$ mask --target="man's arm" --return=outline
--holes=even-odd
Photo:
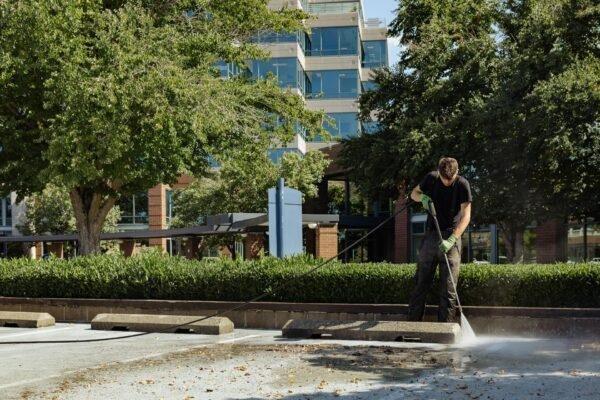
[[[421,202],[422,205],[425,210],[429,210],[429,206],[431,202],[432,201],[430,197],[422,191],[420,185],[417,185],[413,190],[410,195],[411,199],[415,201],[416,202]]]
[[[417,202],[421,202],[423,193],[419,185],[417,185],[412,191],[410,196],[413,201]]]
[[[460,210],[461,215],[460,219],[453,233],[457,238],[461,238],[460,237],[469,225],[471,217],[471,202],[461,203],[461,212]]]

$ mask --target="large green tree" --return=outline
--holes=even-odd
[[[363,191],[372,195],[383,193],[397,195],[399,190],[415,185],[423,174],[434,168],[438,157],[445,155],[458,157],[464,175],[470,178],[475,195],[474,218],[477,223],[496,223],[500,225],[508,257],[514,262],[522,259],[523,231],[533,222],[552,217],[598,213],[598,202],[593,199],[598,192],[599,146],[598,68],[600,8],[594,0],[573,1],[569,0],[458,0],[406,0],[399,3],[398,15],[391,26],[391,34],[399,37],[403,49],[398,66],[380,71],[375,77],[380,89],[366,93],[361,99],[362,116],[366,119],[375,111],[383,124],[381,132],[347,142],[342,156]]]
[[[42,192],[31,195],[24,200],[25,204],[25,211],[22,220],[18,226],[19,231],[26,235],[65,234],[76,233],[76,222],[68,190],[51,184],[50,183]],[[116,232],[120,217],[120,211],[117,205],[108,213],[102,228],[102,232]]]
[[[250,39],[260,31],[290,31],[301,29],[305,14],[297,10],[270,10],[266,0],[145,0],[141,1],[111,0],[20,0],[0,3],[0,192],[16,191],[21,196],[39,192],[50,182],[68,188],[75,215],[81,254],[99,252],[99,233],[106,217],[120,196],[137,193],[157,184],[174,182],[183,172],[201,176],[209,167],[209,159],[267,138],[287,142],[301,124],[312,134],[321,134],[322,114],[307,111],[300,97],[281,90],[272,80],[253,82],[243,77],[223,81],[213,68],[218,60],[241,63],[248,59],[266,56]]]

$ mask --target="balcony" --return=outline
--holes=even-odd
[[[313,4],[309,4],[307,9],[308,13],[318,15],[336,15],[352,13],[358,13],[360,21],[364,26],[364,20],[363,11],[360,2],[356,1],[354,2],[326,3]]]

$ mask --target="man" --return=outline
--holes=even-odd
[[[418,186],[413,189],[410,197],[417,202],[421,202],[426,211],[430,211],[430,203],[434,204],[443,238],[441,244],[436,230],[432,216],[428,215],[425,236],[420,246],[415,281],[416,285],[411,295],[409,305],[409,321],[420,321],[424,318],[426,297],[432,285],[437,266],[440,265],[440,293],[438,313],[438,322],[455,322],[460,319],[457,313],[457,294],[453,286],[444,258],[444,252],[448,257],[454,282],[458,284],[461,256],[461,236],[470,222],[472,197],[469,182],[464,178],[458,175],[458,163],[456,159],[447,157],[442,157],[439,162],[437,171],[427,174]]]

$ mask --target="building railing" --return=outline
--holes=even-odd
[[[328,3],[312,4],[308,4],[308,8],[304,8],[311,14],[342,14],[356,12],[359,14],[360,20],[364,26],[364,20],[363,11],[360,2],[342,2],[340,3]]]
[[[343,49],[321,50],[316,50],[306,49],[306,56],[358,56],[358,49]]]
[[[316,100],[327,99],[342,99],[346,98],[351,99],[357,98],[360,94],[357,90],[352,92],[346,92],[328,93],[322,92],[306,93],[305,96],[306,99]]]

